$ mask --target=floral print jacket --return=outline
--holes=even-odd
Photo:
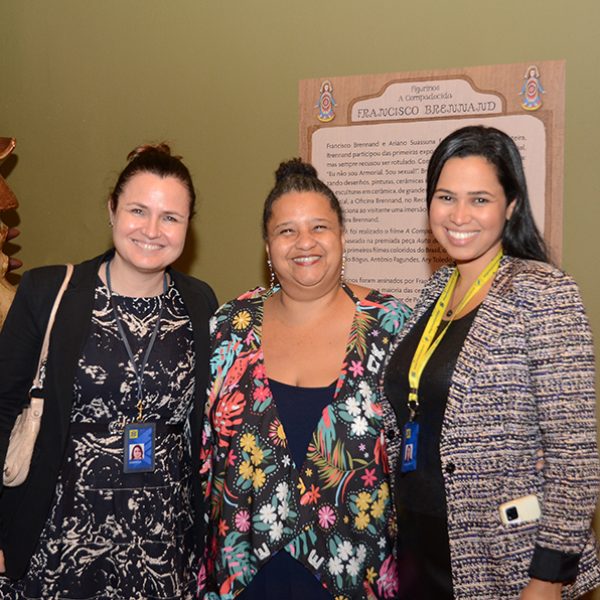
[[[390,529],[392,509],[388,479],[389,470],[382,426],[382,412],[377,395],[377,384],[386,351],[409,315],[409,308],[393,297],[372,290],[363,301],[354,298],[356,309],[344,360],[332,403],[324,409],[301,469],[297,470],[287,447],[286,437],[268,384],[261,345],[262,314],[265,299],[277,291],[254,290],[222,306],[211,321],[212,348],[209,389],[202,440],[201,469],[207,508],[207,539],[205,556],[199,575],[200,596],[206,600],[231,599],[240,593],[275,552],[286,550],[319,578],[336,600],[383,598],[394,598],[397,591],[396,564],[392,555],[393,533]]]

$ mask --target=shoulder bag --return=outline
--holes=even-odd
[[[23,483],[27,478],[29,471],[35,444],[40,428],[44,405],[44,400],[41,393],[43,387],[50,336],[58,308],[73,271],[73,264],[66,264],[67,270],[62,284],[58,292],[51,311],[44,338],[36,372],[29,394],[29,401],[16,420],[11,433],[3,470],[3,486],[15,487]]]

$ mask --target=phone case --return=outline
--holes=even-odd
[[[541,510],[537,496],[532,494],[527,496],[521,497],[501,504],[499,508],[502,523],[506,525],[511,525],[534,521],[541,517]]]

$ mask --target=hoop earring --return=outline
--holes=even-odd
[[[272,265],[270,258],[267,259],[267,264],[269,269],[270,275],[270,290],[274,290],[273,289],[275,285],[276,278]]]

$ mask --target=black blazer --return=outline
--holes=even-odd
[[[44,391],[45,398],[44,413],[29,475],[21,487],[3,488],[0,494],[0,543],[5,555],[6,575],[16,579],[24,575],[50,510],[68,436],[73,395],[73,384],[78,361],[89,334],[98,269],[101,264],[113,251],[75,266],[74,272],[57,314],[50,342]],[[0,464],[3,464],[12,426],[24,403],[36,369],[44,333],[54,299],[64,277],[65,266],[51,266],[28,271],[24,275],[0,335]],[[195,405],[190,416],[193,472],[198,473],[201,429],[208,373],[209,341],[208,321],[218,304],[211,288],[205,283],[171,269],[169,273],[182,297],[192,323],[196,358]],[[194,478],[194,495],[198,540],[202,539],[202,503],[199,478]]]

